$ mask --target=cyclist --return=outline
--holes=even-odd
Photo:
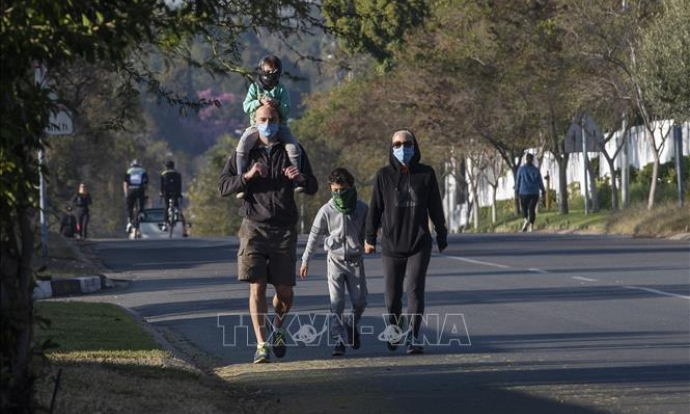
[[[166,169],[161,173],[160,180],[160,197],[163,197],[165,205],[165,223],[168,224],[168,218],[169,202],[172,201],[174,206],[179,210],[180,202],[179,202],[182,197],[181,189],[182,183],[181,174],[175,170],[175,166],[174,161],[170,160],[165,163]]]
[[[138,160],[134,159],[130,164],[130,168],[126,172],[123,185],[123,189],[125,194],[128,214],[128,223],[125,231],[129,234],[132,229],[132,223],[134,222],[133,211],[135,203],[138,203],[138,208],[141,213],[144,207],[145,199],[147,196],[148,174],[144,168],[142,168]]]

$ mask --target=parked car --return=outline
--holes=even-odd
[[[139,218],[139,226],[140,234],[142,239],[160,239],[169,238],[169,234],[164,220],[165,216],[165,208],[149,208],[141,211]],[[173,238],[178,238],[187,237],[187,230],[182,222],[177,222],[173,229]]]

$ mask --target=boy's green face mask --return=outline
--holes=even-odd
[[[336,209],[342,213],[350,214],[354,211],[356,207],[357,197],[357,192],[355,187],[348,188],[332,191],[332,196]]]

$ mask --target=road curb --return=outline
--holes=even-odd
[[[91,275],[72,278],[59,279],[47,281],[38,281],[33,293],[33,299],[45,299],[53,297],[57,297],[77,295],[81,295],[98,292],[106,288],[110,288],[115,287],[115,283],[106,276],[102,275]]]

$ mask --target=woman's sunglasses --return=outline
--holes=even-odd
[[[403,142],[396,142],[392,144],[392,147],[395,148],[399,148],[402,146],[406,148],[409,148],[413,146],[413,143],[410,141],[407,141]]]

